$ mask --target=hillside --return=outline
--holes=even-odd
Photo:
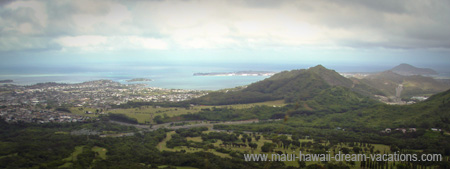
[[[346,92],[348,89],[341,87],[335,87],[323,91],[323,93],[310,100],[297,102],[295,105],[290,105],[280,108],[260,113],[261,110],[250,110],[241,111],[248,117],[252,117],[248,114],[265,119],[268,117],[275,118],[285,118],[286,122],[282,123],[287,125],[283,126],[283,132],[295,132],[296,130],[316,128],[337,130],[335,128],[343,128],[345,131],[364,132],[380,134],[381,131],[387,128],[395,129],[396,128],[416,128],[423,131],[433,128],[439,128],[449,132],[450,128],[450,90],[433,95],[426,101],[410,105],[390,105],[379,103],[374,103],[373,100],[359,98],[355,92]],[[246,130],[265,131],[272,128],[273,122],[266,124],[252,124],[236,126],[236,128],[228,126],[220,129],[240,129],[245,128]],[[232,114],[236,116],[234,117],[225,112],[218,111],[201,114],[204,116],[215,116],[222,115],[223,118],[232,117],[235,119],[244,116],[238,113]]]
[[[309,124],[304,121],[301,121],[305,126],[324,125],[332,127],[357,128],[367,128],[379,130],[382,130],[386,128],[409,127],[428,129],[433,127],[435,128],[450,129],[450,89],[449,91],[442,92],[432,96],[426,101],[410,105],[403,105],[401,106],[397,105],[375,104],[371,106],[363,107],[341,113],[337,113],[327,114],[317,118]],[[333,108],[333,106],[328,106],[328,108]]]
[[[418,68],[408,64],[403,63],[399,65],[390,70],[398,74],[407,76],[412,75],[434,75],[438,74],[435,70],[427,68]]]
[[[375,74],[370,75],[363,79],[360,79],[361,83],[363,83],[367,85],[382,91],[384,95],[389,96],[395,96],[396,89],[399,85],[403,85],[403,89],[401,93],[401,97],[408,98],[417,95],[431,95],[440,92],[444,91],[450,88],[450,85],[434,79],[430,77],[420,76],[422,75],[416,75],[406,76],[395,73],[394,71],[390,70]]]
[[[250,103],[283,99],[287,102],[294,102],[311,99],[320,94],[323,90],[335,87],[343,87],[359,93],[363,95],[370,96],[374,94],[381,94],[381,92],[365,84],[345,78],[335,71],[327,69],[321,65],[319,65],[312,68],[280,72],[264,80],[251,84],[242,90],[224,91],[213,92],[205,96],[193,100],[190,102],[195,104],[216,105]]]

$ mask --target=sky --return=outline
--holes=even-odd
[[[273,65],[279,69],[290,69],[302,65],[314,65],[319,64],[342,71],[361,69],[372,67],[382,69],[404,63],[447,71],[450,64],[450,1],[432,0],[292,0],[158,0],[131,0],[127,1],[111,0],[78,0],[74,1],[62,0],[23,0],[1,0],[0,7],[0,73],[15,73],[23,71],[46,70],[51,73],[59,73],[62,69],[85,70],[107,70],[119,67],[131,67],[135,69],[161,65],[197,66],[226,64],[249,65],[261,65],[256,67],[263,70],[266,65]]]

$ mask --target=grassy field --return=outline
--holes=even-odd
[[[270,101],[257,103],[245,104],[240,104],[220,106],[194,106],[189,109],[174,107],[164,108],[166,107],[160,107],[144,106],[139,108],[119,109],[115,109],[107,110],[106,113],[112,113],[123,114],[129,117],[137,119],[139,123],[153,123],[153,118],[158,115],[171,117],[178,116],[183,114],[194,113],[201,111],[201,109],[208,109],[214,107],[231,107],[235,109],[251,108],[251,107],[259,105],[276,106],[284,106],[285,104],[283,100],[278,100],[276,101]],[[91,117],[95,117],[99,115],[91,114],[87,114],[84,112],[89,111],[96,114],[97,110],[98,109],[92,108],[71,107],[69,109],[72,113]]]
[[[64,135],[71,134],[68,132],[62,131],[58,131],[56,132],[55,133],[55,134]]]
[[[73,164],[74,161],[77,161],[77,156],[83,152],[83,148],[86,146],[77,146],[72,154],[68,157],[62,160],[66,161],[67,162],[63,165],[59,166],[59,168],[71,168]],[[99,154],[98,158],[105,159],[107,158],[106,152],[107,154],[107,150],[106,149],[102,147],[94,146],[91,150]],[[98,159],[94,159],[94,163],[96,160]]]
[[[189,148],[184,146],[171,148],[167,148],[166,144],[168,140],[170,140],[175,132],[176,131],[172,131],[172,132],[167,133],[167,137],[161,142],[157,145],[157,148],[161,151],[179,151],[184,150],[188,153],[205,151],[204,149],[196,148]],[[221,157],[227,158],[231,158],[232,157],[227,154],[223,154],[225,153],[218,152],[213,149],[210,149],[206,151],[209,152]],[[200,140],[201,143],[201,139],[200,137],[196,137],[194,138],[188,138],[191,140]]]
[[[96,152],[100,155],[97,157],[100,157],[102,159],[106,159],[107,157],[106,152],[107,154],[107,150],[106,149],[102,147],[94,146],[92,149],[92,151]]]
[[[269,101],[256,103],[242,104],[225,105],[221,106],[215,106],[216,107],[231,107],[235,109],[251,108],[251,107],[264,105],[268,106],[277,107],[281,107],[286,105],[284,101],[285,100],[277,100],[275,101]],[[209,106],[209,107],[213,107],[213,106]]]
[[[68,161],[75,161],[77,160],[77,156],[82,153],[83,149],[84,146],[77,146],[72,154],[68,157],[63,160]]]
[[[183,166],[174,166],[175,168],[180,169],[198,169],[194,167]],[[158,168],[164,168],[169,166],[167,165],[160,165],[162,166],[158,166]]]

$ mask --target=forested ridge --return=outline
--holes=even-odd
[[[354,84],[353,81],[342,76],[333,70],[326,69],[325,67],[319,65],[312,68],[280,72],[266,79],[249,85],[245,89],[223,92],[225,91],[212,92],[205,96],[189,101],[190,103],[208,105],[223,105],[234,104],[251,103],[283,99],[287,102],[291,103],[299,101],[308,100],[320,94],[323,90],[335,87],[344,87],[361,94],[367,96],[375,94],[381,94],[381,92],[364,84]]]

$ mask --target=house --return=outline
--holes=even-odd
[[[409,128],[409,130],[407,131],[412,132],[416,132],[417,131],[416,128]]]
[[[391,131],[391,129],[390,128],[386,128],[385,131],[386,133],[390,133]]]
[[[406,133],[406,129],[402,128],[397,128],[394,130],[399,131],[403,132],[401,133]]]
[[[430,129],[433,131],[440,132],[441,130],[442,129],[432,128]]]

